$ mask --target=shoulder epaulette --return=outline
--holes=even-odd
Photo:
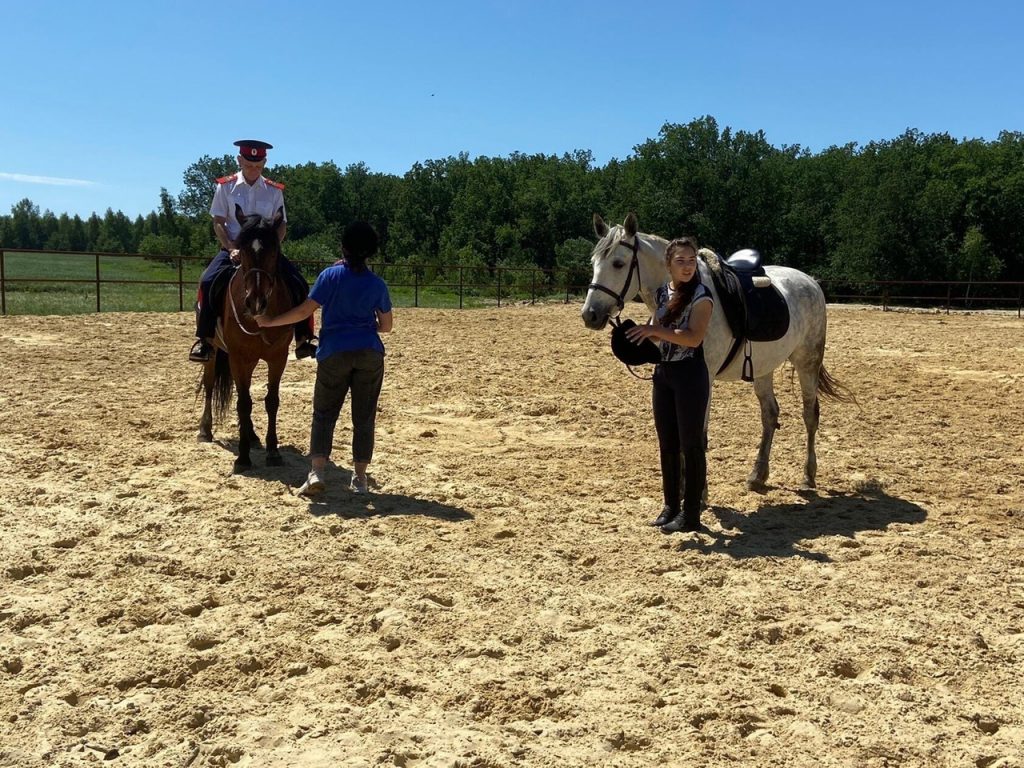
[[[280,190],[285,190],[285,184],[268,179],[264,179],[267,184]]]
[[[216,184],[224,184],[230,182],[236,178],[236,174],[230,174],[232,175],[221,177],[216,179]]]

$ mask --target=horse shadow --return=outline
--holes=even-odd
[[[707,530],[704,534],[681,543],[676,550],[724,554],[737,559],[769,557],[798,557],[819,562],[832,562],[832,558],[826,553],[812,549],[814,540],[838,535],[854,542],[856,533],[874,530],[883,531],[893,524],[916,525],[925,521],[928,513],[921,506],[888,494],[878,488],[856,493],[840,491],[800,491],[807,503],[768,504],[748,514],[727,506],[710,506],[705,513],[720,522],[721,531]]]

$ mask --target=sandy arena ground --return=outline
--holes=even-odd
[[[832,306],[826,366],[859,397],[861,406],[822,402],[817,494],[799,494],[804,438],[796,385],[787,369],[776,376],[783,428],[777,433],[768,493],[745,491],[761,426],[749,384],[716,385],[710,438],[708,535],[668,537],[646,525],[661,505],[648,383],[635,380],[609,355],[608,334],[585,331],[575,305],[464,311],[398,310],[389,350],[370,500],[349,493],[348,408],[342,414],[327,497],[313,504],[294,494],[305,475],[314,362],[291,363],[284,379],[281,430],[287,467],[267,469],[231,476],[234,420],[218,426],[215,444],[197,444],[196,367],[185,362],[193,323],[189,313],[0,318],[0,766],[231,766],[958,766],[1000,768],[1024,765],[1024,323],[1013,314],[938,314]]]

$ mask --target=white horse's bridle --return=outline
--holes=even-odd
[[[627,245],[620,241],[616,244],[632,249],[632,257],[628,273],[622,290],[618,293],[598,283],[593,283],[589,284],[588,289],[601,291],[611,296],[615,299],[618,312],[616,314],[624,309],[625,301],[632,279],[633,273],[636,272],[638,283],[638,289],[642,290],[638,257],[639,240],[638,236],[634,235],[634,241],[631,246]]]

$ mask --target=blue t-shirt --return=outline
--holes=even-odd
[[[392,306],[387,285],[380,277],[368,270],[358,272],[351,270],[347,264],[340,263],[321,272],[308,296],[321,305],[321,327],[319,335],[320,341],[316,359],[322,360],[339,352],[372,349],[384,353],[384,346],[378,334],[376,312],[391,312]]]

